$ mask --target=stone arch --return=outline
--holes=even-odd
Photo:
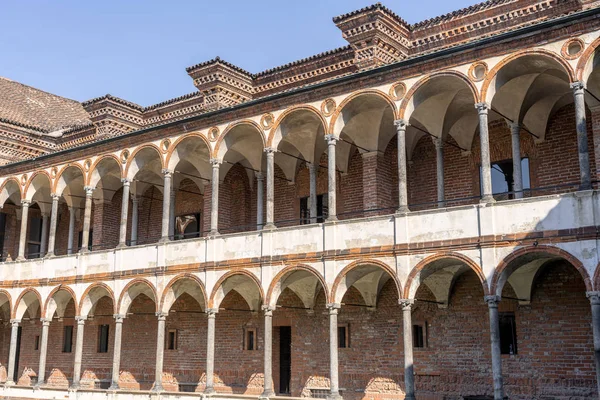
[[[341,113],[346,106],[353,100],[359,97],[367,95],[374,95],[382,98],[392,108],[394,115],[397,115],[397,108],[394,101],[390,97],[389,95],[379,90],[375,89],[364,89],[353,93],[348,96],[341,102],[332,115],[330,120],[328,133],[335,135],[335,127],[338,119]]]
[[[37,290],[30,287],[21,292],[14,304],[14,308],[12,312],[11,318],[14,319],[21,320],[26,311],[32,306],[36,306],[37,301],[37,308],[41,308],[43,303],[42,304],[41,296]],[[34,315],[31,311],[38,311],[35,309],[30,311],[30,315]]]
[[[5,203],[8,199],[13,198],[13,200],[17,205],[23,197],[22,187],[18,179],[14,177],[10,177],[5,180],[0,187],[0,207],[3,207]],[[18,194],[18,199],[15,198],[17,194]]]
[[[86,184],[90,186],[95,187],[102,178],[97,170],[97,169],[101,163],[105,163],[106,161],[111,159],[114,160],[118,168],[120,174],[119,174],[122,179],[123,175],[123,164],[118,158],[118,157],[113,154],[105,154],[98,157],[94,162],[90,168]]]
[[[23,191],[25,199],[31,201],[36,192],[40,189],[45,186],[47,182],[49,191],[53,188],[52,180],[49,174],[45,170],[41,170],[33,173],[27,182]]]
[[[68,184],[66,181],[66,177],[62,176],[70,169],[74,169],[79,170],[83,178],[83,186],[85,186],[87,179],[87,175],[84,170],[82,166],[78,163],[69,163],[61,168],[57,174],[52,189],[53,193],[61,194],[62,192]],[[63,188],[59,187],[62,182],[64,184]]]
[[[576,68],[575,79],[579,81],[587,82],[587,80],[592,71],[594,55],[600,47],[600,37],[592,42],[583,52],[580,56]]]
[[[198,132],[190,132],[179,137],[170,147],[165,159],[165,164],[169,170],[174,170],[179,160],[173,161],[172,159],[178,147],[181,143],[185,141],[193,138],[197,138],[205,144],[208,154],[212,154],[212,152],[210,144],[206,137]]]
[[[209,303],[209,308],[218,308],[225,297],[229,292],[233,290],[239,293],[244,298],[251,310],[256,311],[258,310],[263,302],[264,296],[263,290],[260,282],[254,274],[245,270],[239,270],[235,271],[231,271],[222,276],[215,285],[210,297]],[[257,293],[251,293],[245,290],[243,290],[253,288],[257,289]]]
[[[12,298],[9,292],[3,289],[0,289],[0,308],[6,304],[8,304],[8,313],[11,314],[13,309]],[[9,319],[12,315],[8,315]]]
[[[134,164],[137,156],[143,152],[150,150],[154,150],[159,161],[161,171],[164,167],[164,162],[161,150],[154,143],[148,143],[150,144],[145,144],[138,147],[132,152],[127,161],[125,168],[124,175],[126,178],[133,179],[138,172],[144,168],[145,164],[141,166]]]
[[[207,306],[207,301],[205,288],[203,283],[196,275],[185,273],[176,276],[168,283],[163,292],[160,301],[159,309],[161,312],[168,313],[171,307],[182,294],[186,293],[195,299],[203,310],[206,310]]]
[[[244,120],[230,123],[219,137],[216,143],[215,148],[211,157],[222,160],[224,155],[228,150],[221,151],[221,146],[224,141],[226,137],[234,128],[242,126],[247,125],[256,130],[259,134],[263,144],[263,150],[266,146],[267,142],[263,130],[257,122],[250,120]]]
[[[410,115],[406,118],[405,113],[408,106],[417,91],[426,83],[436,78],[445,76],[457,78],[465,83],[470,90],[473,96],[474,103],[478,103],[480,98],[479,96],[479,92],[474,84],[464,73],[457,71],[450,70],[446,71],[435,72],[422,78],[411,87],[402,100],[397,114],[398,119],[409,119]]]
[[[268,147],[273,147],[273,142],[275,138],[276,133],[281,124],[289,115],[302,110],[312,113],[321,121],[326,136],[328,133],[327,129],[328,125],[323,115],[318,109],[313,106],[309,105],[297,105],[288,108],[278,117],[270,131],[268,139],[266,145]]]
[[[417,291],[421,284],[425,283],[429,288],[438,302],[448,306],[450,294],[455,281],[460,275],[466,271],[471,270],[476,274],[482,286],[484,295],[488,295],[488,284],[485,275],[480,266],[469,257],[459,253],[453,252],[443,252],[431,255],[420,261],[411,271],[407,279],[404,289],[404,298],[409,299],[414,299]],[[428,285],[425,281],[431,277],[434,281]]]
[[[580,273],[585,285],[587,291],[593,291],[593,283],[583,263],[576,257],[566,251],[556,247],[545,245],[539,245],[519,248],[511,253],[502,260],[497,267],[492,278],[490,293],[494,295],[501,296],[505,283],[509,282],[513,288],[518,298],[524,301],[529,301],[531,297],[531,288],[538,271],[543,265],[547,261],[558,258],[562,258],[568,262]],[[520,268],[525,268],[523,276],[519,277],[520,284],[516,281],[511,282],[509,277]]]
[[[139,278],[131,281],[122,290],[118,301],[117,310],[119,314],[126,315],[133,300],[141,294],[145,295],[154,301],[156,310],[158,312],[158,296],[155,287],[148,280]]]
[[[71,287],[64,285],[59,285],[53,289],[47,297],[41,313],[41,318],[52,318],[55,312],[57,313],[59,317],[63,317],[66,308],[70,300],[73,300],[75,308],[75,315],[79,315],[79,308],[76,295]]]
[[[78,311],[82,316],[86,316],[92,311],[99,300],[104,297],[109,297],[112,301],[114,313],[118,313],[117,304],[114,294],[113,290],[107,285],[101,282],[97,282],[87,287],[84,292],[81,298],[79,306]]]
[[[314,303],[319,285],[324,290],[325,296],[325,302],[329,304],[329,289],[323,276],[314,268],[307,265],[300,264],[298,265],[288,266],[278,273],[273,279],[269,287],[266,298],[266,304],[274,308],[282,292],[287,288],[289,288],[296,293],[305,306],[312,309],[314,307]],[[314,287],[309,287],[312,291],[306,289],[312,282],[305,282],[311,277],[316,280]],[[293,287],[298,285],[298,289]],[[301,285],[305,287],[300,288]]]
[[[383,274],[387,275],[394,281],[397,291],[398,299],[402,298],[402,286],[394,270],[384,262],[373,259],[356,260],[344,268],[337,276],[332,287],[331,294],[329,298],[332,303],[341,303],[344,295],[350,287],[355,286],[359,291],[368,306],[375,307],[379,292],[387,280]],[[371,290],[374,288],[368,286],[375,286],[375,291]],[[362,273],[358,270],[363,269]],[[376,276],[379,271],[380,275]],[[360,287],[356,286],[360,283]]]
[[[480,99],[484,102],[491,104],[492,97],[489,97],[489,92],[491,84],[494,82],[500,70],[511,62],[523,57],[536,55],[548,58],[560,64],[569,77],[570,82],[575,82],[575,75],[573,70],[569,63],[557,54],[551,51],[543,49],[537,49],[535,50],[522,50],[514,53],[504,58],[489,71],[484,80],[482,85]]]

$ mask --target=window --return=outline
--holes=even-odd
[[[509,355],[517,354],[517,348],[516,329],[515,316],[513,312],[506,312],[504,313],[499,313],[500,337],[501,354],[511,354]]]
[[[64,326],[63,339],[63,352],[68,353],[70,353],[72,350],[73,328],[73,326]]]
[[[513,163],[512,159],[496,162],[491,164],[492,191],[494,195],[509,193],[514,190],[513,173]],[[530,189],[530,183],[529,158],[522,158],[521,163],[523,187],[523,190]],[[514,194],[510,193],[505,198],[514,198]]]
[[[422,348],[426,347],[425,334],[425,324],[421,325],[422,324],[417,324],[413,325],[413,347],[416,348]]]
[[[93,229],[90,229],[89,233],[88,250],[90,251],[92,250],[93,236]],[[80,251],[83,237],[83,231],[80,231],[78,235],[78,251]]]
[[[107,353],[108,351],[109,329],[109,325],[99,325],[98,328],[98,353]]]
[[[189,214],[176,217],[175,222],[175,240],[181,239],[192,238],[196,238],[201,236],[200,228],[201,216],[200,212],[193,214]]]
[[[41,257],[41,249],[42,227],[42,217],[31,217],[29,224],[29,233],[27,245],[28,248],[27,251],[28,256],[32,258]]]
[[[34,339],[34,349],[35,351],[39,350],[39,346],[40,336],[38,335],[36,335]]]
[[[4,242],[5,238],[6,222],[6,218],[7,214],[3,213],[0,213],[0,260],[4,260],[6,259],[6,255],[4,253]]]
[[[170,350],[177,350],[178,340],[178,331],[175,329],[171,329],[168,331],[167,340],[167,349]]]
[[[338,348],[348,348],[350,347],[349,342],[349,326],[347,325],[339,325],[338,328]]]
[[[328,216],[328,194],[317,195],[317,223],[323,223]],[[300,216],[301,224],[310,224],[310,197],[304,197],[300,199]]]
[[[245,329],[244,344],[244,349],[249,350],[257,350],[256,335],[256,329],[252,328],[248,329]]]

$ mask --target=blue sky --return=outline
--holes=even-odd
[[[114,0],[92,1],[70,0],[20,0],[3,2],[0,6],[0,75],[56,94],[81,101],[109,93],[145,106],[195,91],[192,81],[185,72],[186,67],[218,56],[251,72],[257,72],[347,44],[332,21],[332,17],[372,4],[375,0],[219,0]],[[413,23],[477,3],[477,0],[388,0],[381,2],[409,22]]]

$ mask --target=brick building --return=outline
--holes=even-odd
[[[493,398],[528,399],[597,399],[600,369],[600,256],[598,248],[600,212],[600,10],[597,0],[492,0],[411,26],[380,3],[333,19],[349,45],[263,72],[253,74],[218,58],[187,68],[196,91],[146,108],[110,95],[79,103],[0,77],[0,250],[0,367],[0,395],[37,398],[126,399],[181,399],[196,396],[239,398],[307,397],[356,400]]]

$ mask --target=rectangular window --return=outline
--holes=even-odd
[[[201,236],[200,227],[201,217],[201,213],[193,213],[195,214],[190,214],[178,216],[175,219],[175,240],[185,239],[190,238],[196,238]]]
[[[416,348],[424,348],[425,346],[425,330],[423,325],[413,325],[413,347]]]
[[[510,199],[514,198],[514,191],[513,168],[513,162],[511,158],[507,160],[499,161],[491,164],[492,192],[497,199]],[[530,177],[529,158],[522,158],[521,163],[523,190],[531,189],[530,182]]]
[[[256,330],[253,328],[249,329],[245,329],[244,346],[245,350],[257,350],[256,335]]]
[[[39,346],[40,336],[38,335],[36,335],[34,339],[34,350],[39,350]]]
[[[349,326],[347,325],[342,325],[338,326],[338,348],[349,348]]]
[[[320,223],[324,222],[328,216],[328,194],[317,195],[317,222]],[[310,224],[310,197],[304,197],[300,199],[300,216],[301,224]]]
[[[98,353],[106,353],[108,352],[109,330],[109,325],[101,325],[99,326],[98,327]]]
[[[70,326],[64,326],[63,337],[63,352],[68,353],[72,352],[73,327],[74,326],[68,325]]]
[[[501,354],[511,354],[509,355],[517,354],[517,342],[516,329],[515,316],[513,312],[505,312],[503,313],[499,313],[500,337]]]
[[[34,258],[41,257],[41,248],[42,226],[42,217],[31,217],[29,223],[29,233],[27,245],[27,253],[30,258]]]
[[[177,350],[178,335],[178,331],[175,329],[171,329],[168,331],[167,340],[167,349],[170,350]]]
[[[91,251],[92,251],[93,236],[93,229],[90,229],[89,233],[88,250]],[[78,238],[78,251],[82,250],[81,249],[82,240],[83,236],[83,231],[79,231]]]

